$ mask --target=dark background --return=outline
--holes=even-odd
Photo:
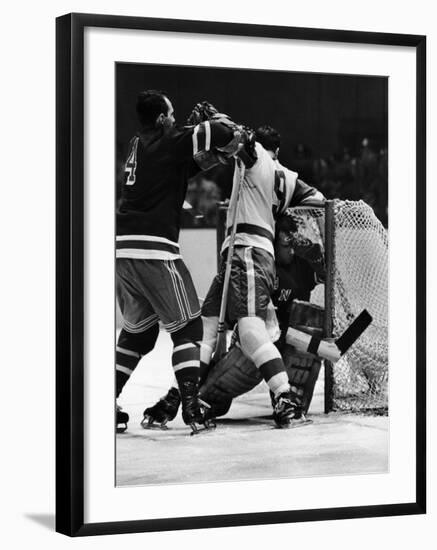
[[[208,68],[119,63],[116,70],[116,115],[117,155],[121,172],[128,142],[138,129],[135,111],[136,98],[139,91],[151,88],[165,91],[173,104],[177,123],[183,124],[197,101],[207,100],[235,121],[256,129],[259,125],[268,124],[280,131],[282,139],[279,159],[284,165],[298,172],[301,178],[320,189],[329,198],[362,199],[372,206],[380,219],[387,225],[387,152],[388,130],[388,79],[383,77],[342,75],[235,69]],[[191,202],[196,203],[196,194],[191,188]]]

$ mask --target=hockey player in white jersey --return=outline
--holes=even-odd
[[[257,141],[255,145],[257,160],[252,168],[246,169],[240,192],[236,214],[237,230],[235,239],[227,306],[227,319],[230,325],[237,323],[240,342],[243,353],[250,358],[259,370],[274,396],[274,421],[278,427],[287,427],[302,415],[293,397],[282,358],[267,330],[265,322],[275,283],[274,239],[275,235],[275,218],[289,206],[299,204],[323,202],[322,195],[298,179],[298,174],[284,167]],[[223,260],[221,267],[211,286],[202,308],[202,315],[204,323],[204,337],[201,347],[201,370],[209,364],[215,344],[225,265]],[[230,234],[233,212],[231,207],[228,212],[226,226]],[[221,250],[223,259],[229,243],[229,235],[224,242]],[[230,205],[237,204],[231,197]],[[258,131],[258,141],[263,137]],[[237,190],[234,184],[233,193]]]
[[[257,159],[244,169],[244,178],[239,186],[235,184],[240,172],[235,169],[233,190],[227,215],[226,228],[228,235],[224,240],[221,252],[222,259],[218,274],[214,279],[202,307],[202,314],[204,334],[200,349],[201,380],[206,378],[215,347],[226,263],[226,254],[229,244],[235,207],[236,211],[236,231],[226,311],[226,320],[229,327],[237,326],[242,351],[256,365],[274,396],[273,405],[273,416],[276,426],[280,428],[288,427],[301,417],[301,411],[293,396],[283,361],[266,328],[266,319],[275,285],[276,272],[274,254],[275,218],[288,207],[298,204],[320,204],[325,200],[320,193],[298,179],[298,174],[281,166],[277,160],[277,151],[267,151],[260,142],[263,138],[263,132],[261,128],[255,141],[255,133],[246,147],[249,157]],[[156,406],[145,410],[145,418],[152,418],[159,404],[165,405],[165,397]],[[239,202],[235,196],[236,192],[240,193]],[[200,116],[205,116],[201,109]]]

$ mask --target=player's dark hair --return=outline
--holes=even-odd
[[[256,130],[255,135],[257,141],[267,150],[274,152],[280,147],[280,143],[281,137],[278,131],[272,127],[268,125],[263,125]]]
[[[136,109],[140,123],[144,126],[153,126],[156,122],[157,119],[160,114],[168,115],[168,105],[165,100],[166,94],[165,92],[156,90],[148,90],[146,91],[140,92],[137,98]]]

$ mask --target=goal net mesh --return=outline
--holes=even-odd
[[[367,309],[373,318],[372,323],[342,358],[333,367],[332,394],[332,409],[378,413],[385,413],[388,409],[388,243],[387,232],[370,207],[362,201],[346,201],[334,200],[331,229],[326,231],[329,243],[325,238],[325,210],[321,208],[296,208],[290,209],[297,220],[299,233],[329,249],[327,268],[330,274],[327,278],[326,292],[330,293],[330,300],[325,301],[323,285],[318,285],[311,299],[320,305],[329,305],[332,337],[338,338],[363,309]]]

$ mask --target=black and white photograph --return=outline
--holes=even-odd
[[[335,30],[71,13],[57,20],[57,136],[57,251],[57,531],[74,536],[222,527],[420,514],[425,511],[425,320],[424,264],[425,147],[424,126],[425,36],[350,32]]]
[[[387,473],[389,466],[389,442],[388,263],[389,248],[388,143],[388,77],[379,76],[129,63],[115,64],[116,103],[116,319],[115,346],[116,486],[155,485]]]
[[[2,289],[3,335],[2,547],[7,549],[92,550],[222,550],[227,549],[362,550],[431,548],[437,537],[437,479],[430,466],[436,462],[437,372],[433,364],[437,266],[435,249],[437,188],[436,151],[437,31],[432,3],[422,0],[401,5],[393,0],[282,2],[118,1],[75,0],[39,3],[26,1],[4,4],[2,34]]]

